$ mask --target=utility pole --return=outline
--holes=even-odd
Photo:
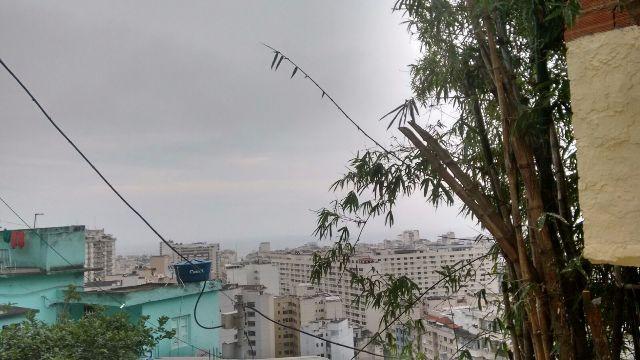
[[[35,229],[37,224],[37,217],[39,216],[46,215],[43,213],[35,213],[34,216],[33,228]]]
[[[248,339],[246,335],[245,325],[245,314],[244,299],[242,295],[236,295],[236,302],[235,306],[237,311],[238,323],[238,329],[237,334],[238,342],[241,354],[240,358],[245,360],[249,346]]]

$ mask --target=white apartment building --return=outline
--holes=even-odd
[[[257,309],[271,319],[275,319],[274,308],[274,296],[263,292],[264,286],[245,285],[239,287],[239,293],[234,297],[235,305],[235,310],[239,315],[240,321],[235,335],[233,341],[222,343],[223,358],[233,358],[246,359],[253,358],[258,359],[271,358],[275,357],[275,328],[274,324],[247,307],[252,307]]]
[[[300,284],[296,286],[296,296],[299,300],[299,309],[300,323],[304,325],[313,321],[324,319],[327,320],[336,320],[345,318],[344,311],[344,306],[340,297],[326,293],[317,293],[315,287],[311,284]]]
[[[351,321],[352,326],[361,326],[373,332],[377,330],[381,317],[380,311],[368,308],[363,305],[356,305],[354,301],[359,294],[359,290],[350,287],[350,276],[339,272],[337,266],[316,286],[316,291],[332,294],[340,297],[344,306],[344,316]],[[310,280],[313,261],[311,252],[272,252],[270,256],[272,263],[277,264],[280,274],[280,291],[281,295],[295,294],[296,286],[300,284],[307,284]],[[369,257],[361,257],[351,261],[353,272],[367,273],[371,268],[380,269],[380,264],[376,263]]]
[[[226,282],[231,284],[246,285],[261,285],[265,286],[264,292],[277,296],[280,295],[280,273],[277,265],[270,263],[250,263],[248,264],[240,263],[230,264],[225,266]]]
[[[461,260],[473,260],[484,255],[489,251],[491,244],[487,241],[460,240],[444,237],[436,242],[426,242],[416,245],[412,248],[403,248],[374,250],[371,256],[380,266],[382,273],[409,277],[422,289],[426,289],[440,280],[441,276],[437,271],[441,270],[444,266],[452,267],[462,265]],[[468,267],[475,270],[475,275],[473,279],[464,285],[460,295],[471,293],[475,293],[481,289],[486,289],[489,294],[498,293],[500,281],[492,272],[493,263],[490,258],[478,260]],[[450,296],[444,284],[436,287],[427,294],[430,296]]]
[[[347,319],[339,320],[319,320],[308,323],[302,326],[302,330],[331,341],[353,347],[354,343],[354,332]],[[354,350],[333,344],[302,333],[300,335],[300,351],[301,355],[313,355],[336,360],[350,360],[354,355]]]
[[[437,241],[416,240],[416,231],[409,231],[399,243],[403,246],[390,248],[384,245],[360,245],[350,264],[352,271],[364,274],[374,271],[383,274],[390,274],[409,277],[422,289],[427,289],[439,281],[442,276],[436,272],[444,266],[454,266],[462,260],[473,260],[487,253],[491,244],[487,241],[476,242],[472,240],[456,239],[454,233],[448,233]],[[316,290],[339,296],[344,304],[344,314],[350,321],[353,326],[362,327],[373,333],[377,331],[381,316],[380,310],[366,308],[362,305],[357,305],[355,301],[361,290],[350,287],[350,275],[338,271],[336,265],[319,284]],[[274,251],[269,254],[272,263],[277,264],[280,274],[280,291],[282,295],[294,294],[297,285],[309,282],[313,263],[313,252],[295,249],[288,251]],[[437,285],[429,292],[428,296],[438,296],[453,295],[463,297],[483,289],[490,295],[498,292],[500,281],[492,272],[492,262],[489,258],[477,261],[471,266],[475,271],[475,278],[470,281],[456,294],[448,294],[445,284]]]
[[[107,276],[114,274],[115,262],[115,243],[116,239],[113,235],[104,233],[104,229],[97,229],[95,230],[85,229],[85,266],[89,268],[100,268],[100,270],[91,271],[86,275],[88,276],[87,281],[92,282],[106,280]]]
[[[181,254],[188,259],[194,259],[211,260],[211,277],[214,279],[219,279],[222,273],[220,257],[220,245],[216,243],[194,242],[196,243],[177,243],[170,240],[168,242]],[[163,242],[159,242],[159,256],[165,255],[169,256],[171,263],[180,262],[184,260],[166,244]]]

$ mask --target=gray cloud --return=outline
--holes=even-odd
[[[271,54],[259,44],[262,40],[284,50],[317,79],[374,136],[387,142],[393,134],[374,119],[411,94],[407,67],[417,55],[417,45],[409,39],[398,14],[390,13],[391,2],[373,1],[252,1],[248,2],[92,1],[4,1],[0,1],[0,40],[3,59],[14,68],[59,123],[130,198],[169,237],[182,241],[222,241],[225,247],[265,239],[284,246],[308,240],[316,219],[309,210],[322,207],[336,196],[328,192],[328,185],[345,170],[346,161],[359,149],[371,146],[306,82],[299,78],[290,80],[286,71],[270,72]],[[4,73],[0,74],[0,156],[2,193],[28,218],[38,210],[47,214],[38,221],[44,226],[77,223],[106,228],[120,239],[118,246],[122,252],[155,251],[158,240],[116,200],[46,122],[12,80]],[[433,210],[419,198],[403,201],[396,215],[398,224],[391,230],[376,222],[365,234],[372,241],[406,228],[420,228],[430,236],[449,230],[470,234],[472,222],[457,217],[457,209]],[[15,221],[5,209],[0,209],[0,221]]]

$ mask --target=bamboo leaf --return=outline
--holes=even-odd
[[[281,55],[279,61],[277,62],[276,69],[277,70],[282,62],[284,58],[284,55]]]

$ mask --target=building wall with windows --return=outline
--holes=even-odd
[[[289,295],[285,296],[279,296],[274,299],[275,312],[274,315],[277,322],[296,328],[300,328],[301,324],[300,319],[300,299],[296,296]],[[277,358],[296,356],[300,355],[300,333],[296,331],[279,325],[275,325],[275,354]]]
[[[464,260],[473,260],[487,254],[492,244],[488,241],[479,241],[456,239],[454,233],[450,233],[435,242],[425,241],[413,244],[410,248],[401,248],[370,247],[359,250],[349,264],[351,271],[362,274],[374,272],[409,277],[423,289],[429,288],[440,280],[441,275],[437,272],[446,266],[452,267]],[[344,316],[350,320],[352,326],[362,327],[372,332],[377,331],[381,316],[380,311],[356,304],[360,290],[351,287],[349,275],[341,271],[334,265],[330,272],[322,279],[321,283],[312,285],[317,291],[332,294],[340,297],[344,308]],[[296,287],[310,282],[313,259],[313,253],[293,250],[285,252],[271,252],[269,256],[271,262],[277,265],[280,273],[280,291],[283,295],[296,293]],[[475,270],[475,275],[456,296],[464,297],[484,289],[490,294],[499,292],[500,279],[492,271],[493,263],[490,258],[475,260],[471,267]],[[430,290],[429,296],[441,296],[448,295],[447,287],[443,284]]]

